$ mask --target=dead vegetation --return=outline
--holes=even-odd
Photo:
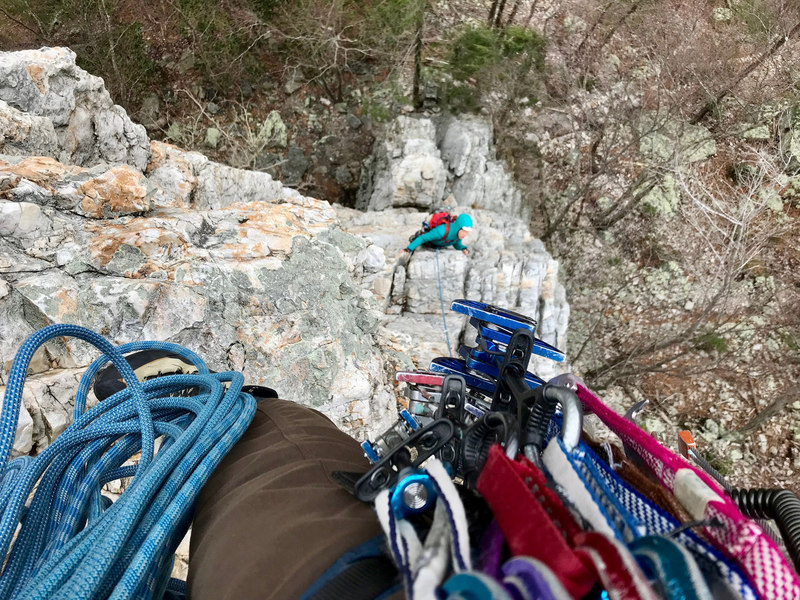
[[[346,203],[358,183],[358,164],[368,150],[372,128],[403,110],[479,112],[494,123],[497,143],[533,208],[532,227],[562,262],[572,308],[569,354],[576,368],[597,388],[653,399],[672,428],[689,427],[706,434],[721,452],[739,451],[744,459],[729,469],[744,482],[768,485],[800,471],[800,408],[795,408],[800,369],[800,252],[797,245],[800,186],[798,157],[791,156],[798,123],[800,6],[788,0],[685,1],[615,0],[373,0],[297,0],[160,0],[144,5],[123,0],[8,0],[0,15],[0,43],[7,48],[63,43],[75,48],[84,67],[105,77],[114,97],[135,114],[149,95],[160,101],[153,138],[182,134],[181,143],[244,166],[280,172],[290,150],[261,135],[263,122],[276,110],[288,127],[288,140],[314,163],[296,184],[306,192]],[[214,148],[206,142],[208,128],[219,129],[220,141]],[[325,146],[346,149],[347,158],[333,158]]]

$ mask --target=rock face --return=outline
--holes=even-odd
[[[65,48],[43,48],[16,52],[0,52],[0,100],[7,104],[0,104],[0,126],[9,118],[18,124],[15,128],[5,130],[0,140],[0,149],[7,154],[42,154],[56,158],[65,163],[89,167],[104,162],[115,164],[127,164],[141,171],[146,167],[149,153],[149,143],[144,127],[133,123],[121,107],[113,103],[100,78],[87,73],[75,65],[75,53]],[[26,127],[35,134],[25,142],[3,143],[2,138]],[[20,112],[28,115],[22,119]]]
[[[468,327],[464,318],[448,309],[453,299],[468,298],[504,307],[538,319],[537,336],[555,346],[565,350],[569,311],[564,288],[558,281],[558,264],[530,232],[520,193],[502,164],[494,158],[490,125],[476,118],[465,119],[441,118],[436,125],[431,120],[400,117],[389,127],[386,140],[377,140],[373,157],[366,164],[359,197],[367,212],[336,207],[344,229],[364,238],[383,251],[381,257],[361,273],[363,285],[380,300],[387,315],[381,337],[386,353],[397,352],[418,367],[427,368],[432,358],[456,352],[459,343],[474,345],[475,332]],[[399,259],[403,248],[433,207],[446,206],[452,213],[469,212],[476,225],[464,242],[471,248],[468,257],[450,248],[438,251],[420,247],[406,265]],[[408,155],[420,161],[423,153],[431,165],[441,160],[448,173],[445,191],[452,191],[452,197],[429,203],[430,194],[414,198],[404,180]],[[564,366],[545,359],[533,359],[532,368],[546,379],[564,370]],[[444,306],[446,328],[441,315]]]
[[[265,197],[295,199],[303,199],[297,191],[283,186],[281,182],[274,180],[268,173],[234,168],[211,161],[205,156],[196,152],[187,152],[172,145],[159,142],[151,142],[151,159],[146,169],[149,181],[154,185],[155,203],[161,206],[178,206],[217,210],[227,206],[234,202],[248,202],[259,201]]]
[[[447,172],[436,144],[436,128],[430,120],[412,118],[403,116],[394,121],[388,129],[384,138],[376,141],[372,156],[362,170],[362,179],[358,194],[357,208],[364,210],[382,210],[392,207],[414,206],[431,208],[437,205],[444,197]]]
[[[364,164],[356,209],[378,211],[388,208],[412,207],[423,209],[437,209],[451,193],[458,205],[513,214],[524,218],[526,211],[519,191],[503,162],[496,159],[492,127],[487,121],[473,117],[456,118],[443,116],[435,120],[400,116],[390,125],[385,136],[375,142],[372,157]]]
[[[439,120],[437,128],[437,142],[441,150],[442,157],[449,170],[451,192],[460,206],[489,210],[525,217],[528,212],[522,201],[521,194],[515,183],[511,174],[507,171],[503,162],[496,159],[496,154],[493,142],[493,131],[490,122],[474,117],[457,118],[445,117]]]
[[[564,287],[558,280],[558,263],[546,251],[541,241],[532,237],[524,222],[518,218],[488,211],[453,208],[455,212],[469,211],[475,222],[474,229],[465,240],[470,249],[469,257],[451,248],[437,251],[426,248],[419,248],[405,265],[400,258],[402,249],[428,213],[389,209],[379,212],[365,212],[337,207],[338,216],[345,231],[357,234],[383,250],[384,267],[362,272],[362,285],[371,291],[389,315],[383,326],[385,351],[399,351],[419,367],[427,368],[432,358],[449,354],[442,316],[443,303],[452,353],[456,353],[458,344],[474,345],[475,332],[468,327],[466,319],[450,310],[450,302],[461,297],[501,306],[532,317],[538,320],[537,337],[561,349],[565,349],[569,310]],[[564,366],[545,359],[533,359],[532,368],[541,377],[548,378],[564,371]],[[441,300],[438,292],[441,278]]]
[[[0,153],[11,155],[35,155],[58,156],[60,151],[58,139],[52,121],[45,117],[40,117],[20,111],[0,100],[0,130],[3,134],[0,138]]]
[[[234,169],[172,146],[148,141],[143,130],[112,104],[100,81],[74,66],[74,54],[62,48],[0,54],[0,227],[0,397],[16,351],[28,335],[49,323],[75,323],[99,332],[115,343],[152,339],[173,341],[193,349],[215,370],[241,369],[248,382],[273,386],[283,397],[319,408],[350,434],[361,439],[384,431],[396,418],[395,399],[386,363],[378,347],[378,301],[357,285],[365,270],[377,269],[383,252],[361,238],[342,232],[330,204],[303,196],[262,173]],[[34,356],[15,447],[16,453],[40,452],[70,423],[74,394],[82,371],[98,354],[83,341],[52,340]]]

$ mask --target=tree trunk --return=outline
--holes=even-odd
[[[637,0],[629,9],[626,13],[611,29],[604,38],[598,47],[592,50],[596,55],[602,48],[604,48],[613,37],[617,31],[633,13],[635,13],[642,4],[643,0]]]
[[[494,22],[500,0],[493,0],[490,10],[487,22],[491,27]]]
[[[782,395],[776,399],[752,418],[749,422],[736,431],[743,435],[749,435],[753,433],[774,416],[781,412],[790,404],[797,400],[798,395],[796,392]]]
[[[529,27],[535,12],[539,0],[534,0],[531,3],[528,16],[526,22],[526,28],[528,25]]]
[[[516,0],[512,8],[508,18],[506,21],[506,27],[512,25],[517,13],[521,3],[521,0]]]
[[[416,27],[416,31],[414,41],[414,65],[413,88],[413,104],[416,110],[421,110],[424,98],[423,98],[421,74],[422,60],[423,36],[423,32],[425,21],[425,15],[427,7],[427,0],[423,0],[418,9]]]
[[[609,9],[613,6],[614,2],[612,1],[607,4],[601,11],[599,16],[592,24],[586,32],[583,38],[576,51],[576,54],[580,55],[582,52],[589,39],[595,30],[600,24],[603,20]]]
[[[498,29],[501,25],[501,21],[504,10],[506,4],[506,0],[499,0],[499,2],[495,16],[494,22],[490,25],[493,27]]]

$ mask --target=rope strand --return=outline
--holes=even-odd
[[[439,254],[439,248],[436,246],[436,261],[437,275],[441,312],[443,321],[444,333],[445,333],[449,356],[453,356],[449,338],[449,333],[446,321],[441,279],[440,275]]]
[[[3,459],[0,500],[0,547],[6,560],[0,579],[0,600],[108,597],[116,599],[163,597],[165,590],[180,591],[181,584],[170,579],[175,549],[187,532],[195,499],[217,465],[246,430],[256,411],[255,398],[241,391],[244,379],[240,372],[212,373],[197,355],[179,345],[155,342],[138,342],[116,347],[92,331],[73,325],[51,325],[34,334],[22,345],[13,362],[0,416],[0,455]],[[74,422],[36,458],[9,462],[28,364],[37,348],[50,339],[65,336],[76,337],[92,344],[103,352],[82,377],[75,399]],[[123,355],[129,352],[154,349],[172,351],[197,366],[198,374],[164,376],[140,383]],[[95,374],[109,361],[116,367],[128,386],[86,411],[86,398]],[[117,501],[112,503],[101,495],[102,486],[112,480],[133,476],[132,481]],[[162,443],[157,454],[154,449],[157,437]],[[191,388],[196,394],[186,398]]]

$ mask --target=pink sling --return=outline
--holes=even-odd
[[[738,564],[751,581],[760,596],[766,600],[800,600],[800,584],[797,574],[774,543],[757,524],[744,516],[711,477],[661,445],[650,435],[603,404],[601,400],[583,385],[578,384],[578,395],[586,410],[593,412],[613,431],[639,454],[666,488],[676,496],[695,519],[702,520],[718,519],[724,527],[703,527],[703,532],[714,545]]]

